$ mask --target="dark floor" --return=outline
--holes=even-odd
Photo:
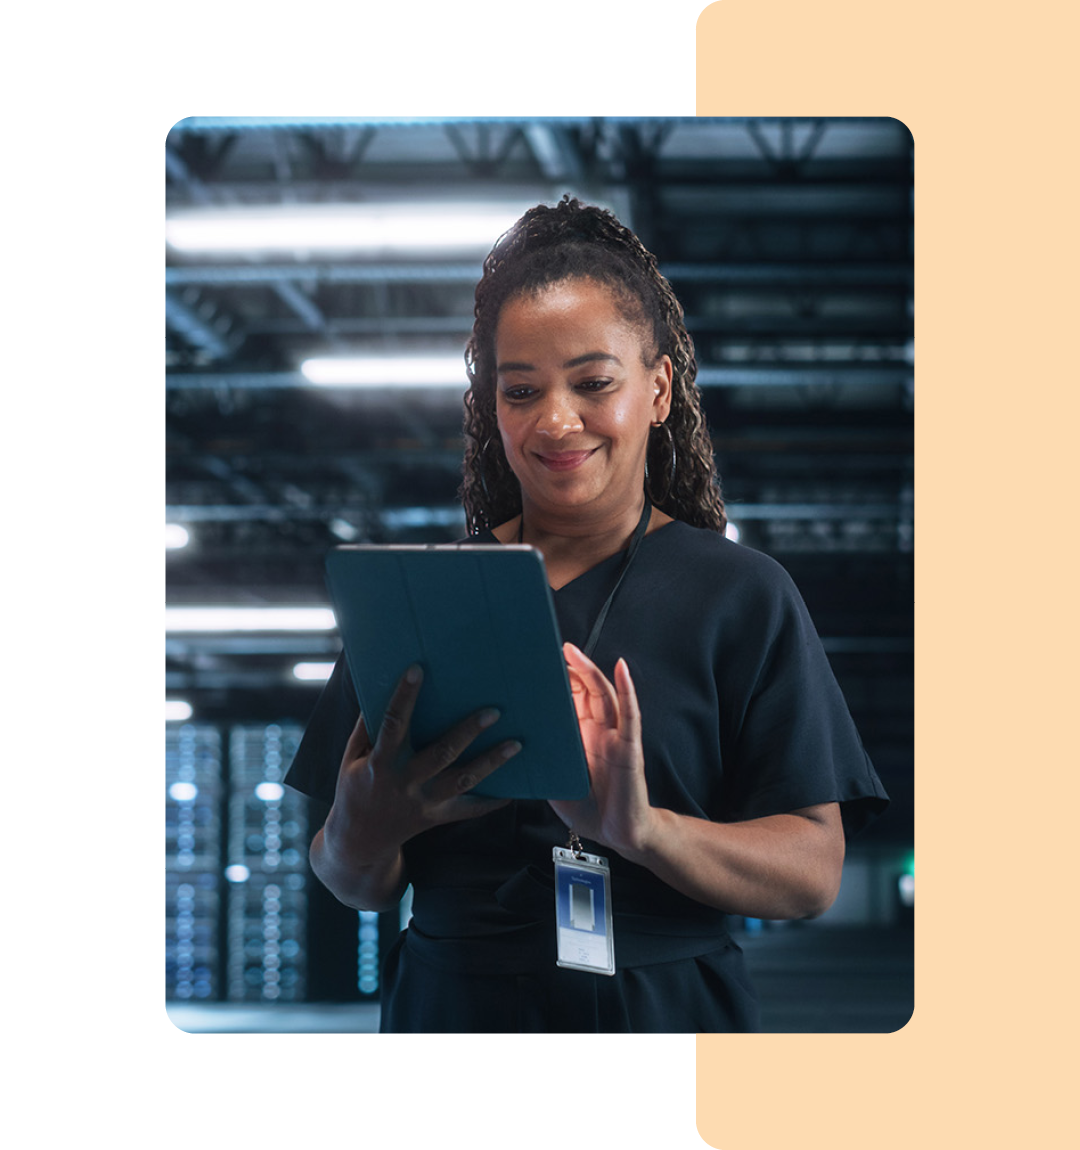
[[[902,1027],[911,1016],[913,1004],[913,931],[909,928],[855,928],[794,923],[763,929],[759,935],[737,934],[761,998],[763,1030],[775,1033],[889,1033]],[[379,1028],[377,1004],[329,1004],[289,1005],[168,1003],[168,1013],[174,1024],[184,1031],[208,1033],[254,1033],[374,1032]]]

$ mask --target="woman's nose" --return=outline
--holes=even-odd
[[[538,415],[536,426],[538,433],[558,438],[583,430],[583,424],[574,404],[566,395],[557,394],[550,397],[544,404]]]

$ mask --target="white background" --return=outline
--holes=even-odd
[[[616,6],[592,0],[553,4],[481,3],[339,4],[196,3],[22,6],[6,17],[5,164],[7,367],[2,426],[6,588],[6,729],[3,852],[9,910],[23,920],[4,942],[5,1047],[13,1056],[4,1115],[18,1145],[80,1145],[96,1139],[111,1147],[353,1145],[513,1147],[696,1147],[693,1036],[485,1037],[185,1035],[167,1022],[163,1001],[161,914],[162,506],[164,502],[161,292],[164,140],[171,123],[190,115],[693,115],[695,23],[704,3]]]

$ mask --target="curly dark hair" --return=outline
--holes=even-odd
[[[483,274],[475,292],[474,327],[465,355],[470,387],[465,397],[463,482],[459,494],[466,512],[470,535],[498,525],[521,512],[521,488],[506,459],[497,425],[495,335],[501,309],[508,300],[572,279],[588,279],[608,287],[624,317],[651,335],[651,367],[665,354],[673,364],[672,401],[665,432],[651,433],[647,457],[648,486],[661,488],[663,495],[652,502],[668,515],[693,525],[723,532],[727,523],[711,443],[702,413],[693,343],[685,326],[682,308],[665,278],[659,272],[656,259],[611,212],[566,196],[554,207],[539,205],[529,211],[497,241],[484,263]]]

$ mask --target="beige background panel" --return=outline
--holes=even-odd
[[[1069,505],[1075,481],[1078,376],[1071,334],[1076,329],[1075,64],[1076,18],[1062,5],[1041,4],[1025,13],[1005,4],[871,4],[861,0],[723,0],[704,9],[697,26],[697,114],[702,115],[890,115],[902,120],[914,135],[916,160],[917,459],[916,845],[920,878],[913,1020],[896,1035],[699,1036],[697,1040],[697,1124],[705,1143],[726,1150],[1055,1146],[1076,1137],[1068,1100],[1075,1077],[1075,867],[1072,848],[1078,757],[1070,717],[1077,696],[1076,545]]]

